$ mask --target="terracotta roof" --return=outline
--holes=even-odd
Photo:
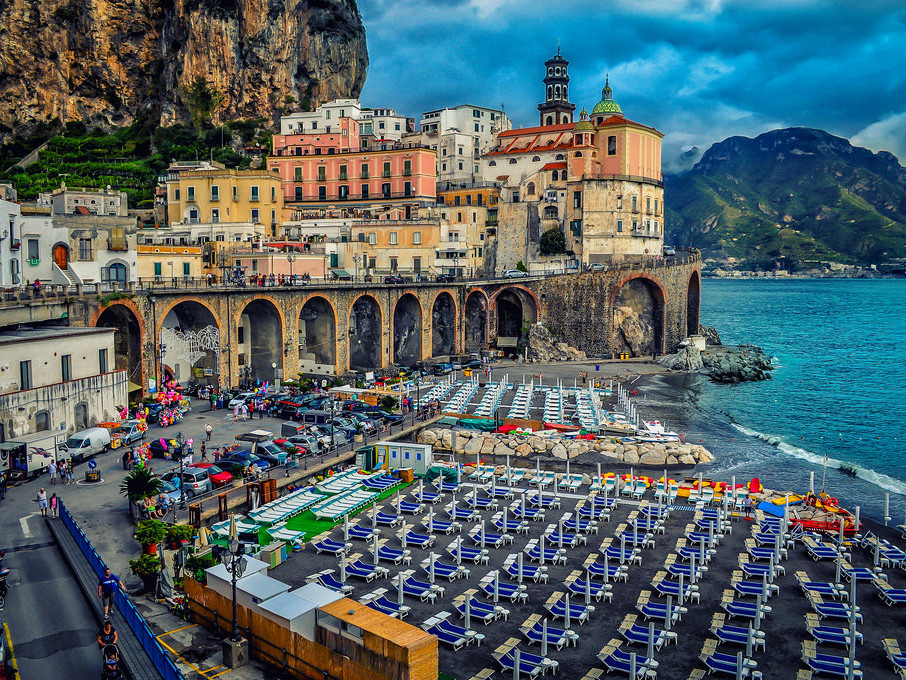
[[[566,162],[552,162],[548,163],[541,168],[542,171],[549,170],[555,170],[566,169]]]
[[[509,175],[500,175],[495,178],[499,181],[502,181],[508,179]]]
[[[518,136],[528,134],[537,134],[550,133],[564,131],[571,131],[576,123],[569,123],[546,126],[539,126],[527,128],[514,129],[499,133],[498,137],[507,137]]]

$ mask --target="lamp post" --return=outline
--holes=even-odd
[[[293,275],[293,265],[296,258],[295,253],[290,253],[287,257],[287,261],[289,262],[290,268],[290,281],[291,285],[294,284]]]
[[[246,641],[242,639],[238,623],[237,588],[237,580],[242,577],[246,567],[246,559],[244,555],[244,545],[238,540],[234,517],[231,516],[231,526],[230,537],[225,548],[217,547],[217,554],[227,572],[231,575],[232,613],[232,628],[228,639],[223,642],[224,664],[230,667],[234,668],[244,665],[248,658]]]
[[[180,483],[180,509],[186,509],[184,472],[184,453],[183,449],[184,441],[182,433],[178,432],[176,436],[177,445],[177,449],[179,453]]]

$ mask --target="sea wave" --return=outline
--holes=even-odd
[[[735,429],[748,436],[758,439],[778,448],[788,454],[822,467],[825,462],[825,456],[788,443],[780,437],[750,429],[731,419],[731,424]],[[886,491],[897,494],[906,495],[906,483],[870,468],[833,458],[827,456],[827,463],[829,467],[836,468],[842,464],[854,470],[858,477]]]

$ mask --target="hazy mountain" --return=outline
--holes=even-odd
[[[666,178],[667,242],[699,247],[707,257],[735,257],[765,264],[782,255],[794,261],[819,259],[871,263],[906,256],[906,170],[890,152],[875,153],[817,129],[791,128],[771,131],[753,138],[732,137],[711,146],[689,172]]]

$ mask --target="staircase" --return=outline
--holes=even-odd
[[[52,267],[53,275],[53,284],[66,285],[74,287],[82,283],[82,282],[71,268],[62,269],[54,262]]]

